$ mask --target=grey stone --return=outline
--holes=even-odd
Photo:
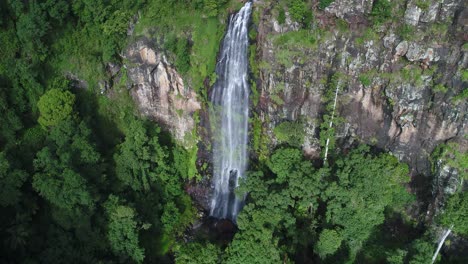
[[[420,22],[429,23],[429,22],[433,22],[436,20],[440,5],[440,1],[436,1],[432,3],[427,10],[423,10],[422,14],[420,17]]]
[[[143,39],[136,42],[129,46],[126,51],[125,57],[130,62],[126,65],[128,76],[132,84],[131,94],[142,114],[160,122],[163,126],[168,129],[177,140],[184,143],[185,146],[190,147],[194,142],[187,141],[187,136],[191,133],[195,126],[193,116],[194,112],[201,108],[200,103],[194,90],[187,86],[173,66],[169,64],[164,55],[151,46],[149,42]]]
[[[399,43],[395,49],[395,56],[405,56],[408,51],[408,49],[409,45],[407,41],[403,41]]]
[[[369,13],[372,8],[372,0],[336,0],[328,6],[325,10],[327,12],[333,14],[337,17],[342,18],[353,16],[363,15]]]
[[[418,24],[422,11],[420,8],[415,5],[409,4],[408,5],[407,10],[406,8],[404,19],[405,19],[405,23],[411,25],[415,26]]]

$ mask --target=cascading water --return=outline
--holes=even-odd
[[[214,138],[213,147],[213,178],[214,192],[212,198],[210,215],[219,218],[229,219],[235,221],[237,215],[242,206],[243,200],[235,196],[234,189],[239,185],[239,179],[244,177],[247,166],[248,117],[249,99],[248,70],[248,24],[251,12],[252,2],[247,2],[236,15],[231,16],[228,27],[221,49],[220,59],[216,66],[217,80],[215,84],[211,98],[213,105],[213,110],[211,114]]]

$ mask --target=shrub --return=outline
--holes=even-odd
[[[319,3],[319,9],[323,9],[322,10],[329,6],[330,4],[334,2],[334,0],[320,0]]]
[[[413,34],[413,27],[410,25],[405,24],[400,26],[399,26],[397,30],[397,34],[402,38],[405,40],[410,40]]]
[[[60,122],[72,116],[75,99],[75,95],[68,91],[64,91],[59,89],[51,89],[43,95],[40,99],[38,103],[38,107],[40,114],[38,121],[41,126],[45,128],[56,125]]]
[[[190,57],[189,44],[187,39],[180,39],[177,41],[176,52],[177,57],[176,60],[176,66],[181,73],[187,73],[190,68]]]
[[[303,0],[293,0],[289,5],[289,9],[292,19],[300,23],[305,27],[308,28],[313,18],[312,12],[311,11]]]
[[[341,245],[342,241],[342,238],[338,232],[334,230],[326,229],[325,228],[320,235],[318,244],[316,245],[315,250],[321,257],[325,257],[332,254],[336,252]]]
[[[285,23],[286,19],[285,11],[284,8],[280,8],[278,16],[278,23],[281,25]]]
[[[387,21],[391,16],[391,7],[392,9],[390,2],[387,0],[375,0],[372,9],[371,14],[374,24],[381,24]]]
[[[365,74],[359,76],[359,80],[363,86],[367,87],[368,86],[371,84],[371,80],[370,80],[369,76],[368,76]]]
[[[299,122],[295,122],[285,121],[275,127],[273,133],[274,131],[275,136],[279,142],[286,143],[292,146],[299,146],[303,143],[305,135],[304,129],[304,125],[303,124]]]

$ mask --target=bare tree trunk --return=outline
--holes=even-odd
[[[336,108],[338,92],[339,88],[339,85],[337,85],[335,93],[335,95],[333,109],[329,125],[329,129],[331,129],[333,125],[333,120]],[[326,141],[325,151],[324,158],[324,164],[326,163],[328,154],[330,139],[330,137],[328,137]]]

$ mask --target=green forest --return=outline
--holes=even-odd
[[[198,218],[197,206],[185,190],[186,184],[205,177],[196,162],[197,152],[180,144],[160,124],[140,116],[127,88],[125,71],[120,80],[112,84],[112,93],[101,95],[100,81],[109,78],[108,63],[123,64],[122,50],[139,36],[156,37],[176,68],[193,87],[202,102],[207,103],[207,86],[214,83],[217,50],[224,34],[228,14],[235,12],[243,5],[239,1],[219,0],[7,0],[0,2],[0,213],[0,263],[294,263],[430,263],[437,245],[430,227],[408,212],[420,197],[410,190],[409,167],[391,155],[372,146],[357,144],[347,151],[333,153],[327,162],[306,159],[296,141],[302,136],[295,123],[284,123],[275,129],[281,144],[274,149],[265,149],[259,125],[253,117],[252,131],[253,152],[248,175],[237,191],[239,195],[248,194],[246,204],[238,218],[236,233],[231,241],[224,241],[205,234],[186,235]],[[456,236],[468,237],[468,194],[460,191],[449,198],[445,211],[433,220],[439,226],[447,228],[453,225]],[[435,149],[432,159],[448,158],[466,180],[467,156],[448,144]],[[305,30],[314,20],[307,1],[295,0],[285,5]],[[438,255],[437,263],[466,263],[466,257]],[[372,13],[379,23],[390,16],[380,14],[390,1],[378,0],[380,9]],[[127,30],[137,17],[133,35],[127,35]],[[319,5],[322,9],[332,2],[321,0]],[[87,87],[80,86],[76,80],[86,80]],[[322,137],[335,133],[324,129]]]

